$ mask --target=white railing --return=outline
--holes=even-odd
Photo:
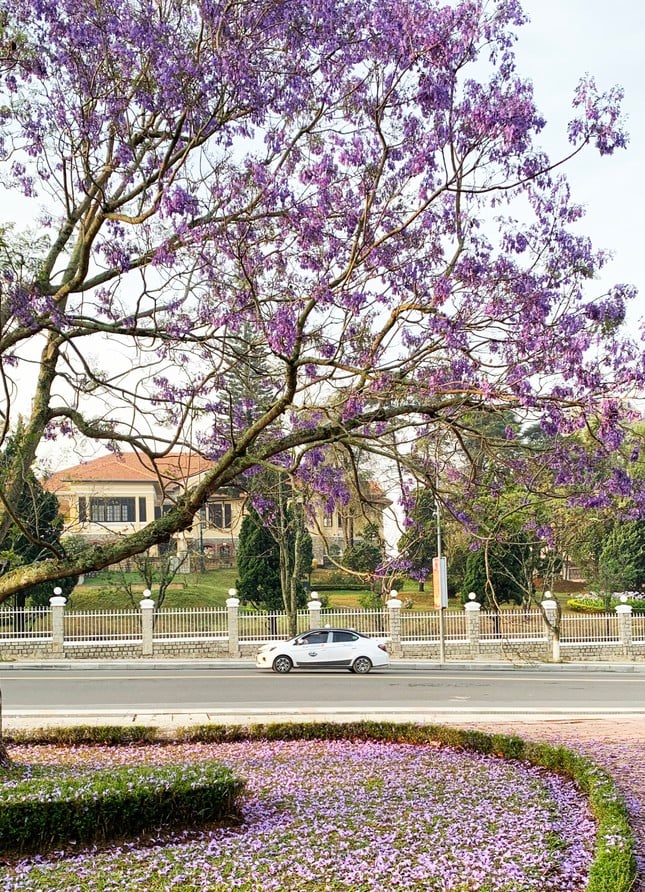
[[[112,610],[110,611],[66,611],[64,615],[64,637],[66,641],[75,642],[126,641],[140,641],[142,637],[141,610]]]
[[[563,614],[561,618],[560,635],[560,643],[617,643],[620,639],[620,631],[617,613],[604,613],[602,614]]]
[[[634,613],[632,616],[632,641],[635,642],[641,643],[645,642],[645,613]]]
[[[401,612],[401,641],[407,642],[440,641],[440,620],[438,611],[426,612],[410,612],[406,610]],[[461,611],[451,611],[445,610],[443,616],[444,624],[444,640],[465,640],[467,633],[465,612]]]
[[[257,612],[253,613],[245,613],[240,611],[238,619],[238,641],[243,642],[266,642],[276,640],[286,639],[290,637],[288,618],[287,614],[278,612],[268,613]],[[309,629],[309,611],[299,611],[297,615],[297,633],[303,632]]]
[[[228,639],[228,611],[224,608],[176,608],[159,610],[153,617],[153,638],[157,640],[162,639]]]
[[[466,614],[462,611],[454,611],[444,610],[444,636],[446,641],[457,640],[462,641],[466,639],[467,635]]]
[[[227,651],[234,652],[238,643],[255,644],[288,638],[290,634],[288,618],[284,612],[267,613],[225,608],[163,608],[157,612],[133,609],[92,611],[61,610],[55,617],[53,608],[29,608],[21,610],[4,606],[0,608],[0,641],[7,646],[30,640],[50,641],[55,652],[61,652],[65,644],[116,642],[126,644],[139,643],[144,647],[150,647],[149,641],[229,641]],[[313,625],[351,628],[371,636],[386,636],[400,643],[437,643],[440,636],[440,615],[438,610],[414,611],[397,608],[367,610],[348,609],[313,611],[298,611],[296,633],[307,631]],[[467,612],[461,610],[443,610],[444,641],[456,644],[486,642],[548,642],[551,637],[541,610],[514,610]],[[630,641],[639,646],[645,642],[645,614],[635,613],[629,616],[610,611],[602,614],[565,614],[561,616],[560,638],[561,644],[574,646],[585,644],[630,646]]]
[[[389,617],[387,611],[376,609],[371,610],[353,609],[340,609],[322,611],[320,621],[321,627],[330,626],[350,629],[372,637],[389,636]]]
[[[479,637],[481,641],[492,640],[505,640],[509,641],[532,640],[547,641],[547,634],[543,614],[538,610],[503,610],[498,612],[494,611],[481,611],[480,616],[481,620]]]
[[[17,639],[48,639],[52,638],[51,615],[49,607],[22,608],[0,607],[0,640],[13,641]]]

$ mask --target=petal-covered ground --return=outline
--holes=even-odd
[[[520,735],[528,739],[544,740],[550,743],[560,743],[584,753],[602,765],[614,778],[626,801],[635,838],[639,877],[633,892],[645,892],[645,721],[641,718],[623,718],[617,716],[611,719],[593,720],[565,720],[550,722],[517,722],[512,725],[469,725],[481,730]]]
[[[476,892],[581,892],[585,886],[595,828],[586,804],[570,782],[542,771],[494,758],[461,753],[432,746],[339,741],[275,742],[205,745],[188,744],[157,747],[89,748],[13,747],[14,761],[66,764],[74,771],[91,771],[95,765],[218,759],[249,780],[241,825],[126,843],[99,851],[60,853],[52,858],[27,859],[6,866],[1,889],[7,892],[40,890],[146,892],[222,892],[235,889],[244,892],[337,892]]]

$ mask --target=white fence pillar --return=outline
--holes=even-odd
[[[318,598],[318,593],[313,590],[310,594],[310,599],[307,604],[309,612],[309,629],[315,629],[320,628],[321,622],[321,608],[322,604]]]
[[[239,634],[239,600],[236,589],[233,588],[229,590],[229,597],[226,601],[228,626],[228,647],[229,657],[240,657]]]
[[[64,650],[64,610],[66,602],[66,598],[62,596],[62,589],[57,586],[54,590],[54,595],[49,601],[51,609],[52,619],[52,652],[55,654],[63,654]]]
[[[481,604],[476,601],[476,595],[473,591],[468,594],[469,601],[463,606],[466,613],[466,633],[472,656],[478,656],[480,652],[481,614]]]
[[[632,649],[632,614],[633,608],[623,600],[624,596],[621,596],[621,602],[615,609],[618,616],[619,634],[624,654],[631,655]]]
[[[544,614],[548,641],[550,645],[552,661],[557,663],[561,661],[560,643],[559,611],[557,602],[550,597],[550,592],[545,592],[546,598],[541,603]]]
[[[151,596],[150,590],[146,589],[143,593],[144,597],[139,603],[141,610],[142,634],[142,656],[153,656],[153,624],[155,603]]]
[[[390,597],[386,603],[388,611],[389,627],[389,635],[391,639],[391,644],[390,644],[392,655],[398,657],[402,657],[401,626],[401,614],[402,602],[398,597],[398,592],[395,590],[391,590]]]

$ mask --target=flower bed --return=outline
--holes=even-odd
[[[409,892],[514,892],[628,889],[630,880],[630,840],[613,787],[593,765],[566,750],[505,738],[441,729],[366,724],[349,726],[284,726],[254,730],[202,728],[185,735],[193,739],[166,745],[46,747],[22,746],[12,749],[13,757],[34,764],[64,765],[71,774],[127,765],[220,761],[248,781],[240,826],[136,839],[104,851],[65,852],[50,860],[24,860],[13,864],[5,875],[4,892],[64,889],[68,892],[123,890],[210,892],[237,889],[247,892],[325,892],[333,890]],[[545,763],[552,769],[573,773],[590,797],[592,805],[570,780],[534,765],[497,758],[497,752]],[[441,745],[436,739],[487,752],[466,752]],[[595,810],[599,834],[590,810]]]

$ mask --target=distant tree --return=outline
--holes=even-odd
[[[383,561],[383,555],[381,547],[375,542],[367,540],[359,540],[354,545],[345,549],[342,556],[342,563],[344,567],[356,573],[368,575],[372,575]]]
[[[356,538],[342,553],[342,566],[355,573],[373,574],[384,561],[385,554],[384,543],[378,526],[373,523],[367,523],[361,532],[360,538]]]
[[[400,538],[398,542],[398,550],[401,558],[405,563],[406,570],[411,577],[418,580],[418,588],[420,592],[424,591],[425,581],[432,573],[432,562],[437,553],[437,519],[435,497],[433,492],[427,488],[420,491],[409,514],[409,527]]]
[[[241,602],[271,611],[284,608],[282,596],[280,573],[280,552],[277,542],[255,509],[251,508],[245,516],[241,525],[237,551],[237,567],[238,575],[236,586]]]
[[[616,523],[606,539],[600,555],[599,568],[599,580],[605,590],[610,593],[614,591],[630,591],[639,590],[645,586],[645,521],[629,521],[631,522]]]
[[[269,502],[266,495],[262,514],[255,508],[251,508],[243,521],[239,537],[237,558],[238,572],[237,589],[242,601],[270,611],[283,609],[287,612],[290,634],[295,635],[297,631],[297,611],[305,606],[307,594],[305,582],[311,571],[313,552],[311,537],[305,527],[304,516],[301,506],[292,503],[287,494],[286,481],[282,480],[273,493],[277,500]]]
[[[41,482],[30,468],[23,468],[21,488],[16,501],[6,508],[11,513],[12,521],[2,542],[0,553],[0,575],[7,573],[18,567],[35,563],[56,556],[73,553],[74,548],[66,548],[61,539],[63,528],[63,521],[56,496],[45,490]],[[34,606],[47,606],[56,586],[60,588],[65,597],[70,593],[78,581],[78,577],[70,577],[32,586],[17,592],[13,597],[14,606],[23,610],[28,603]],[[0,458],[0,481],[19,458],[21,443],[20,429],[8,442]]]
[[[505,602],[519,604],[526,600],[527,592],[526,568],[530,546],[525,542],[509,542],[489,541],[476,551],[472,551],[466,559],[465,572],[461,591],[462,601],[467,601],[469,592],[475,592],[478,600],[485,609],[498,609],[500,604]]]
[[[157,556],[153,556],[146,552],[132,557],[130,561],[139,577],[138,585],[132,581],[129,573],[123,567],[120,571],[119,588],[126,592],[131,603],[135,608],[141,599],[139,588],[142,582],[145,589],[151,590],[156,611],[162,607],[169,589],[181,568],[190,557],[189,552],[178,554],[174,551],[165,549]]]

